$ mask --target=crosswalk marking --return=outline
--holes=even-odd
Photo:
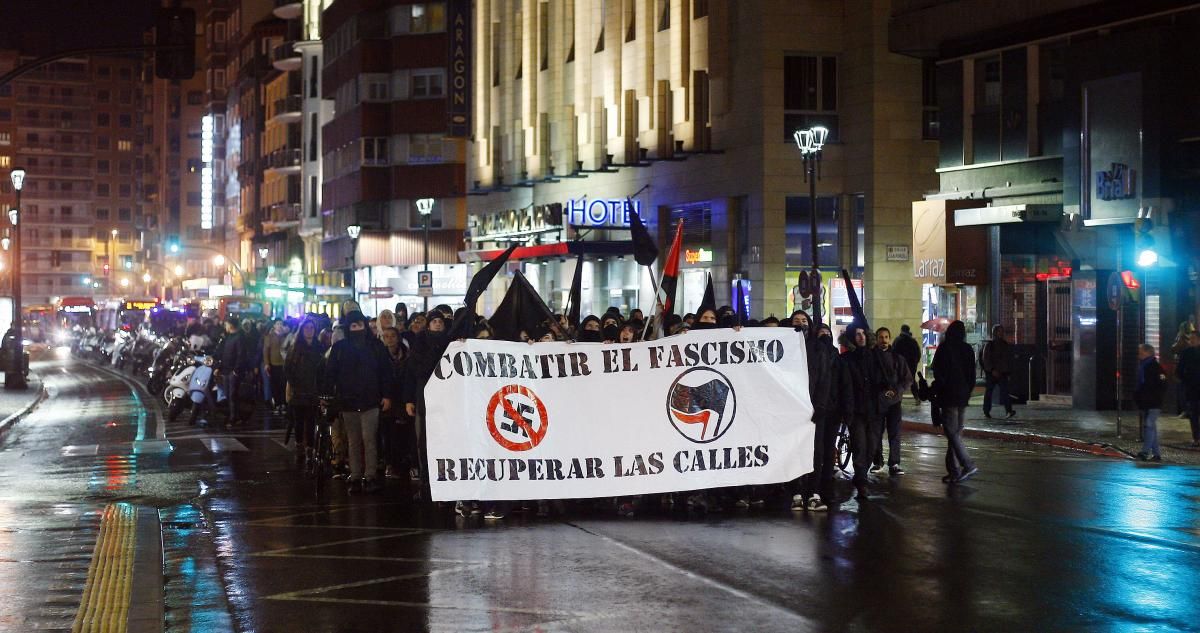
[[[88,445],[71,445],[63,446],[61,450],[64,457],[87,456],[96,456],[100,445],[94,444]]]
[[[213,453],[228,452],[235,452],[248,451],[249,449],[238,440],[230,437],[210,437],[200,441]]]

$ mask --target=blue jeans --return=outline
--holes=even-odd
[[[1150,454],[1156,457],[1160,457],[1160,451],[1157,427],[1157,422],[1161,412],[1161,409],[1150,409],[1148,410],[1143,410],[1143,448],[1141,452],[1144,454]]]
[[[992,406],[994,391],[998,391],[1006,413],[1010,413],[1013,411],[1012,402],[1009,396],[1008,384],[1009,376],[1003,376],[998,379],[988,376],[986,380],[985,397],[983,404],[983,410],[985,414],[990,414]]]

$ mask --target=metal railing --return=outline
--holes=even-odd
[[[273,116],[278,116],[286,114],[298,114],[302,111],[303,105],[303,101],[301,95],[289,95],[289,96],[275,100],[273,104]]]
[[[288,148],[277,150],[271,153],[267,158],[268,167],[277,169],[293,167],[300,167],[302,162],[302,150],[298,148]]]
[[[276,62],[300,58],[301,54],[294,49],[293,42],[287,41],[274,47],[271,53],[271,61]]]

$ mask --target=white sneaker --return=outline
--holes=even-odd
[[[870,469],[870,473],[875,474],[882,474],[887,472],[887,466],[883,464],[879,464],[881,465],[874,466]]]
[[[807,509],[813,512],[824,512],[828,511],[828,507],[819,497],[815,497],[810,500]]]
[[[798,494],[793,496],[791,507],[792,510],[803,510],[807,507],[802,496]]]

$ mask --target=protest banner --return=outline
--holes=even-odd
[[[581,498],[631,495],[786,482],[812,470],[814,432],[804,343],[791,328],[750,328],[742,330],[695,330],[677,337],[627,344],[567,343],[517,343],[493,340],[467,340],[450,344],[426,387],[428,463],[434,501]]]

